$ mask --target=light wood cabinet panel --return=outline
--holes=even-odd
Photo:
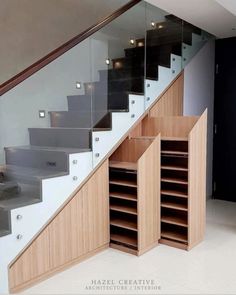
[[[141,255],[157,245],[160,237],[160,135],[152,139],[143,138],[133,139],[126,139],[110,158],[110,191],[111,241],[110,246],[116,249],[137,255]]]
[[[154,105],[149,112],[149,116],[152,117],[175,116],[182,116],[183,114],[183,99],[184,77],[184,73],[182,73],[166,91]]]
[[[53,273],[87,257],[108,246],[109,240],[109,212],[108,175],[108,161],[105,161],[103,165],[98,169],[90,179],[62,210],[58,214],[39,235],[32,243],[10,267],[9,271],[10,277],[10,287],[11,291],[17,291],[39,280],[48,276]]]
[[[206,142],[207,136],[207,111],[205,111],[191,131],[189,135],[189,184],[188,188],[189,192],[189,205],[188,217],[189,227],[188,236],[189,250],[201,241],[203,240],[205,232],[206,212],[206,154],[207,146]]]
[[[139,160],[138,163],[138,215],[139,241],[139,248],[140,254],[146,251],[149,247],[158,242],[160,238],[160,135],[158,135],[149,148],[145,152]]]

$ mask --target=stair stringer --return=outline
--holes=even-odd
[[[183,64],[183,68],[186,66],[193,57],[203,46],[206,43],[207,39],[207,35],[202,32],[202,34],[200,35],[193,33],[192,34],[192,45],[189,45],[185,43],[182,43],[182,48]]]
[[[12,230],[11,234],[0,238],[0,294],[8,294],[8,267],[12,260],[16,258],[42,228],[65,202],[68,198],[92,171],[92,152],[83,152],[85,153],[71,154],[69,156],[69,175],[46,179],[42,179],[42,202],[35,204],[11,210],[10,214]],[[16,239],[19,234],[22,239]],[[18,220],[17,216],[23,217]]]
[[[96,131],[92,132],[93,157],[93,167],[95,168],[113,148],[119,141],[127,132],[140,117],[144,112],[144,95],[139,95],[129,94],[129,112],[112,112],[112,130],[108,131]]]
[[[169,68],[161,66],[158,66],[159,79],[157,81],[153,80],[146,79],[145,84],[146,94],[145,107],[146,111],[156,100],[177,76],[178,76],[182,69],[182,60],[181,56],[171,54],[170,59],[171,63],[171,67]]]

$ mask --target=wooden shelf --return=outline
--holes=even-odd
[[[128,214],[137,215],[137,208],[134,208],[121,205],[110,205],[110,210],[121,212],[128,213]]]
[[[175,166],[171,166],[163,165],[162,164],[161,169],[169,170],[180,171],[186,171],[187,173],[188,169],[188,168],[181,167]]]
[[[187,221],[182,218],[183,217],[175,216],[162,216],[161,218],[161,222],[168,223],[168,224],[172,224],[180,226],[186,227],[188,226]]]
[[[162,139],[160,140],[165,141],[188,141],[188,138],[184,137],[164,137],[166,136],[160,138]]]
[[[134,237],[118,234],[111,234],[110,238],[112,242],[113,241],[114,241],[118,242],[132,246],[137,247],[137,239],[134,238]]]
[[[113,179],[108,183],[112,184],[124,186],[134,187],[137,188],[137,183],[133,181],[129,180],[117,180]]]
[[[187,237],[185,234],[182,234],[178,232],[174,232],[169,230],[162,230],[161,237],[164,238],[165,238],[178,241],[181,242],[186,243],[188,242]]]
[[[166,208],[167,208],[183,211],[188,211],[187,205],[183,204],[179,204],[174,202],[166,201],[162,201],[161,203],[161,207]]]
[[[188,185],[188,181],[181,180],[176,178],[170,178],[165,177],[161,178],[162,183],[163,182],[172,183],[179,184]]]
[[[163,150],[162,149],[161,154],[171,155],[184,156],[188,156],[188,152],[178,151]]]
[[[149,140],[153,140],[157,137],[153,136],[136,136],[134,137],[130,137],[133,139],[144,140],[142,139]]]
[[[161,194],[165,195],[178,197],[183,198],[188,198],[188,195],[185,194],[178,191],[168,190],[161,190]]]
[[[129,170],[137,170],[137,163],[128,162],[114,161],[110,161],[109,163],[109,167],[112,168],[122,169]]]
[[[120,199],[126,200],[133,201],[137,202],[137,196],[131,194],[120,192],[110,192],[110,197]]]
[[[110,223],[112,225],[127,229],[134,231],[137,231],[137,222],[136,222],[129,220],[124,220],[123,218],[119,218],[115,217],[117,218],[111,218]]]

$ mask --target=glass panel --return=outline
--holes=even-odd
[[[144,94],[144,73],[145,69],[144,65],[145,59],[145,5],[142,1],[141,4],[137,5],[113,21],[91,37],[92,68],[93,90],[93,124],[94,128],[111,128],[111,116],[110,111],[121,112],[129,110],[129,94],[133,93],[140,94]]]
[[[142,1],[99,31],[76,46],[60,57],[2,96],[0,102],[0,207],[5,209],[0,212],[0,217],[4,215],[4,221],[11,209],[39,202],[42,197],[43,184],[42,179],[69,174],[69,155],[92,150],[92,130],[112,130],[112,117],[111,112],[122,112],[125,114],[116,114],[113,132],[107,141],[107,132],[103,139],[103,144],[95,150],[95,144],[87,169],[91,169],[97,162],[93,159],[105,156],[144,111],[143,95],[145,98],[145,109],[150,106],[168,86],[201,47],[211,36],[190,24],[184,22],[184,31],[182,20],[154,6]],[[75,186],[70,183],[70,195],[77,183],[73,182]],[[0,231],[4,232],[8,230],[7,222]],[[78,176],[73,175],[72,180],[78,180]]]
[[[210,38],[213,38],[213,36],[206,32],[191,24],[187,22],[183,21],[183,34],[182,55],[182,64],[183,68],[188,64],[193,57],[204,45]]]
[[[174,78],[180,73],[182,68],[181,61],[182,28],[182,20],[154,6],[147,3],[146,6],[146,26],[147,30],[146,35],[146,77],[147,81],[146,96],[146,108],[160,95]]]
[[[0,102],[0,170],[1,174],[0,181],[0,197],[1,203],[10,198],[15,200],[14,207],[36,202],[41,198],[41,179],[68,174],[68,154],[91,149],[91,105],[91,94],[87,92],[85,83],[91,82],[90,39],[87,39],[54,61],[1,97]]]

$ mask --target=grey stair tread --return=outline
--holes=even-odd
[[[115,112],[120,113],[125,112],[123,113],[128,112],[130,111],[127,109],[114,109],[110,108],[109,111],[115,113]]]
[[[7,174],[7,173],[19,175],[31,178],[37,178],[38,180],[50,178],[64,176],[69,174],[66,172],[59,172],[48,170],[39,169],[35,168],[18,166],[12,165],[7,165],[5,166],[0,166],[0,171],[2,171]]]
[[[89,112],[77,111],[73,111],[69,110],[71,111],[50,112],[51,118],[51,127],[53,128],[57,127],[62,128],[78,128],[82,129],[85,128],[90,129],[95,128],[98,124],[101,128],[105,127],[106,128],[111,126],[111,114],[112,113],[103,111],[97,112]]]
[[[41,202],[42,201],[38,198],[30,196],[28,196],[24,194],[25,195],[19,196],[18,196],[11,198],[3,200],[0,201],[0,208],[7,210],[10,210],[26,206],[34,204]]]
[[[63,152],[67,154],[81,153],[85,152],[89,152],[92,150],[88,148],[87,149],[83,148],[69,148],[57,147],[43,146],[39,146],[27,145],[29,146],[24,146],[8,147],[5,149],[17,149],[26,150],[43,151],[50,151]]]
[[[0,237],[2,237],[10,234],[12,232],[10,230],[2,229],[0,229]]]
[[[93,131],[110,131],[113,129],[111,128],[93,128]]]
[[[88,149],[91,148],[91,128],[72,128],[54,127],[52,128],[29,128],[30,141],[30,145],[37,146],[46,146],[68,148]]]

